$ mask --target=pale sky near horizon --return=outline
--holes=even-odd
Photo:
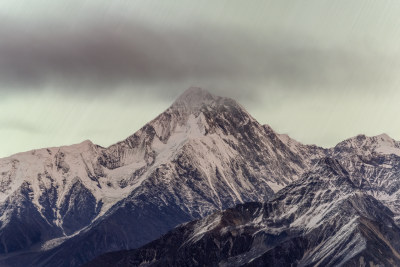
[[[129,136],[168,107],[178,95],[191,86],[202,87],[215,94],[237,99],[261,124],[268,124],[279,133],[286,133],[300,142],[330,147],[345,139],[362,133],[370,136],[385,133],[400,141],[400,125],[398,117],[400,113],[400,48],[399,44],[400,24],[400,1],[326,0],[292,1],[287,0],[261,1],[187,1],[119,0],[55,1],[43,0],[31,1],[7,0],[0,3],[0,157],[37,148],[74,144],[87,139],[102,146],[108,146]]]

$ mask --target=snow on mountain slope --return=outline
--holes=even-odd
[[[19,154],[0,160],[1,210],[0,252],[7,253],[24,249],[36,250],[35,244],[42,248],[52,248],[47,251],[39,252],[42,265],[59,263],[48,261],[64,251],[69,254],[71,266],[77,265],[105,251],[137,247],[157,237],[178,224],[248,201],[266,201],[277,191],[298,178],[324,150],[316,147],[307,150],[307,146],[293,149],[287,144],[268,126],[262,126],[232,99],[215,96],[200,88],[191,88],[183,94],[163,113],[127,139],[107,148],[102,148],[87,141],[82,144],[66,147],[43,149]],[[10,239],[11,233],[16,230],[15,225],[20,225],[23,230]],[[32,223],[37,224],[33,233],[27,233]],[[21,265],[19,255],[13,265]],[[15,200],[23,197],[25,205]],[[33,219],[25,214],[36,214]],[[48,235],[46,228],[54,229]],[[55,247],[42,244],[60,244]],[[65,246],[74,251],[66,250]]]
[[[77,145],[66,147],[43,149],[18,154],[0,160],[0,265],[23,266],[33,263],[37,266],[77,266],[107,251],[136,248],[156,238],[181,223],[206,216],[214,211],[230,208],[239,203],[256,201],[263,202],[270,200],[276,192],[296,181],[309,169],[326,156],[330,157],[346,170],[347,183],[357,187],[360,193],[351,195],[356,198],[362,196],[361,202],[377,199],[392,210],[396,222],[400,221],[399,143],[385,135],[373,137],[358,136],[339,143],[336,147],[329,149],[299,143],[288,136],[276,133],[267,125],[261,125],[236,102],[232,99],[215,96],[200,88],[190,88],[175,101],[169,108],[130,137],[107,148],[100,147],[87,141]],[[348,203],[349,197],[334,189],[334,193],[326,191],[322,193],[332,198],[330,204],[320,197],[318,201],[307,200],[302,208],[308,212],[294,215],[298,206],[277,205],[274,219],[277,225],[296,218],[290,224],[290,229],[312,229],[321,225],[332,210],[331,206],[343,205],[344,198]],[[349,228],[369,230],[360,224],[358,218],[353,221],[345,221]],[[296,182],[301,191],[305,194],[314,190]],[[265,221],[264,217],[257,216],[256,221]],[[353,241],[357,243],[359,235],[355,233]],[[204,224],[206,230],[215,224]],[[331,187],[327,179],[324,186]],[[275,227],[276,232],[283,230]],[[202,236],[200,232],[195,239]]]
[[[359,135],[341,142],[335,146],[334,151],[335,154],[340,154],[343,156],[350,154],[367,155],[375,153],[382,155],[392,155],[400,156],[400,142],[396,141],[390,137],[386,134],[376,135],[378,136],[368,137],[364,135]]]
[[[117,266],[121,264],[125,266],[138,264],[143,261],[150,262],[155,266],[167,264],[174,265],[197,264],[229,266],[262,266],[267,262],[277,265],[297,264],[303,266],[319,264],[326,265],[364,266],[365,262],[386,265],[399,265],[399,245],[397,241],[399,236],[400,200],[400,158],[397,154],[398,143],[386,135],[367,137],[362,135],[345,140],[332,149],[322,150],[318,147],[302,145],[286,135],[275,134],[290,150],[307,158],[312,165],[325,155],[333,157],[315,165],[312,172],[278,192],[274,199],[266,204],[244,204],[250,208],[255,205],[258,209],[250,214],[242,206],[239,212],[236,208],[234,219],[223,220],[232,216],[232,209],[222,213],[216,213],[202,220],[179,227],[169,234],[141,249],[130,252],[116,252],[102,256],[95,263]],[[267,132],[274,132],[266,125]],[[184,244],[177,248],[174,244]],[[266,241],[271,245],[266,247]]]
[[[394,140],[385,134],[372,137],[368,137],[361,135],[351,138],[340,143],[330,150],[330,154],[341,162],[341,163],[349,171],[351,180],[366,193],[370,194],[390,208],[395,214],[396,223],[400,223],[400,157],[398,153],[400,145],[400,143]]]
[[[94,195],[98,196],[100,183],[91,181],[101,174],[101,169],[94,159],[100,148],[87,141],[80,144],[67,147],[41,149],[18,154],[0,160],[0,196],[1,200],[0,207],[1,220],[0,225],[0,240],[1,238],[0,252],[9,252],[27,247],[44,239],[70,233],[76,229],[88,224],[95,215],[100,207]],[[81,197],[91,203],[85,203],[85,207],[73,207],[70,191],[85,193]],[[81,213],[88,213],[84,218],[78,218]],[[53,231],[46,231],[47,227]]]
[[[115,252],[103,255],[85,266],[246,266],[323,266],[364,266],[365,262],[372,266],[392,266],[400,264],[400,229],[393,220],[393,213],[380,202],[353,184],[349,172],[336,160],[327,158],[320,161],[313,169],[302,178],[283,189],[271,200],[265,203],[246,203],[222,212],[217,212],[200,220],[181,225],[160,238],[136,250]]]
[[[299,176],[310,163],[308,157],[303,158],[292,150],[276,136],[272,129],[262,126],[253,118],[237,103],[233,100],[215,96],[200,88],[190,88],[174,102],[171,107],[132,136],[108,148],[100,159],[100,164],[112,170],[134,164],[134,174],[129,177],[124,177],[116,181],[123,187],[129,185],[139,185],[150,174],[163,164],[167,164],[176,159],[181,151],[185,152],[188,158],[197,160],[195,167],[206,171],[207,180],[209,189],[214,192],[215,183],[220,179],[230,189],[232,197],[242,201],[238,190],[254,189],[249,182],[249,176],[253,176],[273,189],[272,191],[268,189],[263,194],[271,194],[299,177]],[[238,161],[248,169],[243,171],[252,173],[232,173],[232,163]],[[222,176],[217,179],[211,179],[218,175]],[[244,167],[235,167],[239,169]]]

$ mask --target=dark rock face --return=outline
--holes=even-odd
[[[76,181],[66,195],[63,204],[60,208],[60,214],[63,218],[63,222],[62,226],[64,231],[67,235],[71,234],[85,226],[89,225],[92,219],[94,219],[98,212],[96,205],[96,199],[88,189],[78,180]]]
[[[124,208],[119,208],[108,217],[100,221],[96,221],[89,231],[85,231],[77,236],[64,242],[61,246],[45,252],[41,254],[33,260],[34,266],[72,266],[70,265],[80,266],[82,263],[87,262],[97,256],[100,252],[111,250],[127,249],[131,247],[132,241],[136,243],[145,243],[149,240],[153,240],[174,227],[181,221],[187,221],[191,219],[187,214],[183,213],[179,206],[173,207],[162,207],[146,205],[142,207],[136,206],[128,202]]]
[[[14,223],[2,222],[0,224],[0,253],[11,253],[25,248],[39,242],[53,238],[61,234],[61,231],[52,225],[43,218],[32,203],[31,200],[31,186],[27,183],[23,183],[19,191],[9,197],[1,207],[0,212],[3,216],[5,215]]]
[[[352,182],[346,169],[337,160],[325,159],[310,173],[279,192],[273,200],[265,203],[247,203],[225,211],[215,213],[203,219],[182,225],[156,240],[138,249],[105,254],[84,266],[232,266],[363,266],[368,263],[377,266],[392,266],[400,264],[400,229],[393,220],[394,213],[373,197],[360,191]]]

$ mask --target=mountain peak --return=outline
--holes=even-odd
[[[178,99],[182,100],[199,99],[205,99],[214,98],[216,97],[206,90],[200,87],[190,87],[181,94]]]
[[[380,138],[380,141],[388,142],[392,142],[395,140],[388,135],[389,134],[383,133],[374,137],[379,140]]]
[[[386,133],[382,133],[382,134],[374,136],[367,136],[363,134],[360,134],[354,137],[348,139],[338,144],[340,144],[344,142],[352,144],[354,146],[362,146],[374,144],[384,145],[395,146],[396,141],[387,134]]]
[[[173,106],[177,107],[192,108],[198,108],[202,106],[204,104],[209,104],[216,101],[221,98],[212,94],[206,90],[202,88],[198,87],[191,87],[181,94],[173,104]]]
[[[384,133],[379,135],[370,137],[362,134],[348,139],[341,142],[335,146],[335,150],[340,151],[344,149],[350,151],[356,152],[358,154],[368,154],[372,152],[377,152],[377,153],[386,155],[390,154],[394,154],[400,157],[400,142],[398,142],[393,139],[387,134]]]

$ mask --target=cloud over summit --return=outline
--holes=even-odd
[[[269,34],[264,32],[257,34],[220,25],[195,24],[188,27],[156,27],[137,20],[123,21],[95,17],[77,26],[69,27],[65,24],[49,23],[40,22],[24,25],[9,20],[0,27],[0,35],[5,37],[0,43],[0,90],[26,90],[50,88],[64,92],[105,93],[120,89],[138,91],[146,88],[160,95],[175,95],[190,85],[196,85],[211,88],[217,92],[240,98],[258,95],[273,88],[280,90],[339,89],[344,86],[365,87],[380,80],[383,74],[389,80],[394,73],[384,66],[389,62],[388,58],[377,60],[377,56],[365,54],[365,51],[352,51],[342,47],[334,48],[318,47],[311,37],[294,35],[287,33]]]

